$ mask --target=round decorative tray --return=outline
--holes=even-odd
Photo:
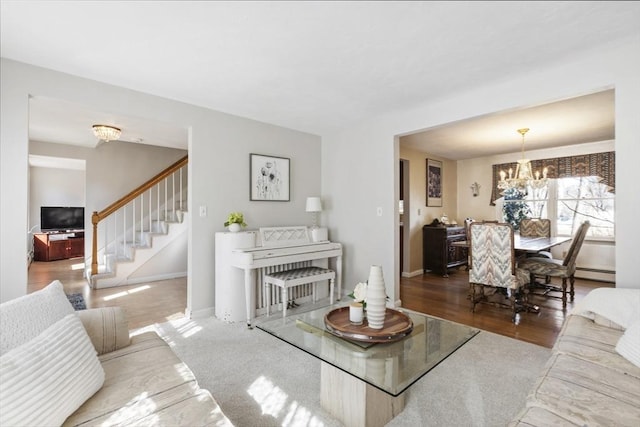
[[[382,342],[391,342],[402,339],[410,334],[413,329],[413,322],[408,316],[401,312],[387,307],[385,317],[383,329],[374,329],[369,327],[365,316],[364,322],[360,325],[355,325],[349,321],[349,307],[345,306],[332,310],[325,315],[325,325],[328,331],[334,335],[350,340],[381,343]]]

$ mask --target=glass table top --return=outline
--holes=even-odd
[[[413,323],[413,329],[410,335],[397,341],[388,343],[374,343],[351,341],[335,336],[326,329],[324,321],[325,314],[345,304],[337,304],[284,318],[280,317],[255,324],[256,327],[393,396],[397,396],[463,345],[479,332],[479,330],[459,324],[400,308],[396,309],[409,316]]]

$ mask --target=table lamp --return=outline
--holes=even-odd
[[[310,229],[312,241],[316,242],[319,241],[326,241],[328,236],[326,228],[319,228],[317,221],[317,214],[322,211],[322,203],[320,197],[308,197],[306,201],[306,212],[312,213],[312,225]]]
[[[312,229],[318,228],[317,221],[317,213],[322,211],[322,205],[320,197],[308,197],[306,201],[306,212],[312,212]]]

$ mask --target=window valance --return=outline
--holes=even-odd
[[[615,193],[615,151],[605,152],[571,156],[536,160],[531,161],[533,171],[542,171],[546,166],[548,173],[548,178],[579,177],[582,176],[598,176],[602,178],[604,183],[612,188],[611,192]],[[500,197],[500,191],[497,186],[500,179],[500,170],[506,171],[510,168],[515,171],[517,163],[513,163],[496,164],[492,166],[492,193],[490,201],[491,206],[495,205],[494,201]]]

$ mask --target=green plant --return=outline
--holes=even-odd
[[[531,217],[531,211],[529,205],[524,200],[527,192],[512,188],[507,190],[503,193],[505,202],[503,206],[504,219],[513,226],[514,230],[518,230],[522,219]]]
[[[244,218],[242,213],[240,212],[231,212],[228,217],[226,222],[224,224],[225,227],[235,223],[239,224],[243,227],[245,227],[248,225],[244,222]]]

